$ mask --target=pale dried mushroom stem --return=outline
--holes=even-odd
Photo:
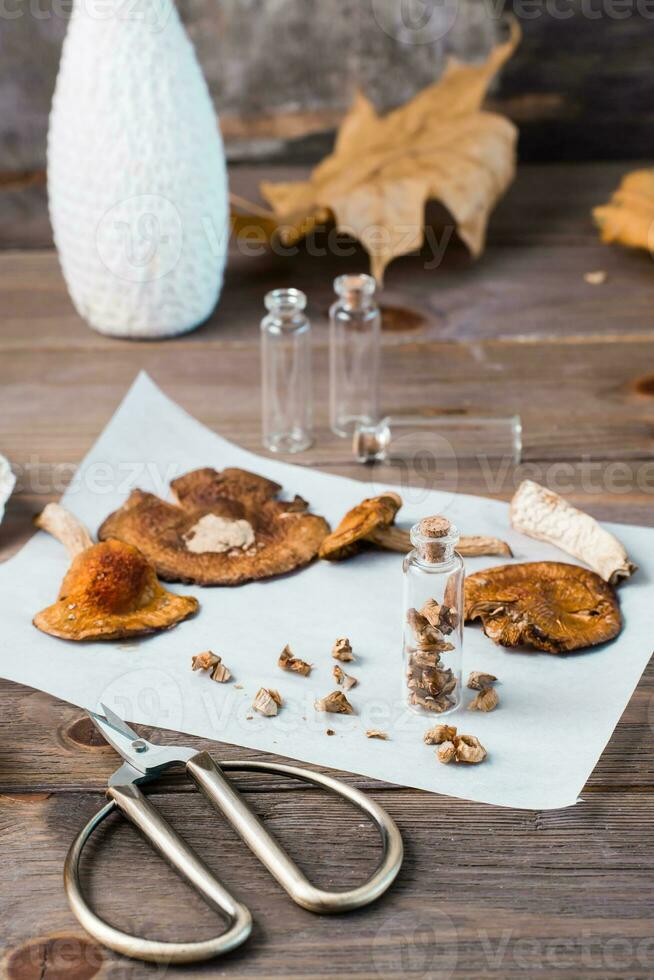
[[[500,539],[486,536],[469,536],[461,535],[455,550],[463,557],[496,556],[512,557],[513,553],[508,543]],[[410,532],[394,525],[377,529],[365,539],[386,550],[407,554],[413,547],[410,536]]]
[[[453,740],[457,733],[457,728],[453,726],[449,726],[444,724],[440,724],[428,730],[423,737],[424,743],[428,745],[439,745]]]
[[[345,638],[341,638],[336,640],[332,649],[332,657],[342,662],[351,662],[355,660],[349,639]]]
[[[615,585],[621,580],[630,577],[638,568],[629,558],[624,547],[616,537],[600,525],[594,518],[572,506],[564,498],[533,481],[527,480],[521,483],[512,500],[510,513],[512,526],[517,530],[531,537],[552,544],[586,564],[610,584]]]
[[[467,687],[472,690],[480,691],[484,688],[489,687],[497,681],[497,677],[490,674],[478,671],[472,671],[469,675],[467,683]]]
[[[260,688],[256,695],[252,704],[252,708],[265,717],[272,717],[277,715],[279,707],[283,704],[282,698],[277,690],[273,689]]]
[[[496,690],[491,687],[481,688],[474,698],[468,705],[468,710],[478,710],[484,712],[489,712],[494,710],[499,704],[499,697]]]
[[[354,709],[342,691],[338,690],[333,692],[323,699],[319,699],[314,702],[315,711],[323,712],[346,714],[355,714]]]
[[[513,557],[513,553],[511,548],[507,542],[497,538],[485,536],[461,536],[457,545],[456,549],[462,557],[495,556]]]
[[[369,729],[371,730],[366,730],[365,734],[368,739],[374,739],[386,741],[390,739],[389,734],[383,731],[374,729]]]
[[[278,666],[284,670],[297,673],[303,676],[307,676],[311,673],[312,665],[294,656],[288,644],[281,653],[278,659]]]
[[[71,559],[91,547],[94,543],[86,527],[69,511],[61,505],[56,503],[49,503],[35,519],[36,526],[50,534],[66,548]]]
[[[332,673],[338,685],[343,687],[346,692],[358,684],[358,680],[352,676],[345,673],[341,667],[337,665],[334,665]]]

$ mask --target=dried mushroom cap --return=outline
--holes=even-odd
[[[322,541],[319,553],[320,558],[328,560],[340,560],[348,557],[359,549],[364,542],[379,543],[378,535],[393,524],[396,514],[402,505],[402,501],[398,494],[390,493],[364,500],[347,513],[336,529]]]
[[[330,528],[322,517],[307,513],[307,504],[298,498],[291,502],[276,500],[280,486],[260,476],[237,469],[229,469],[219,472],[206,468],[189,473],[171,483],[179,504],[168,503],[149,493],[135,489],[122,507],[107,518],[100,528],[99,537],[120,539],[138,547],[154,565],[159,575],[165,580],[196,583],[203,586],[240,584],[289,572],[308,564],[316,555]],[[211,531],[217,535],[214,550],[198,551],[195,542],[201,530],[203,541]],[[229,522],[234,522],[236,534],[230,538]],[[210,515],[223,520],[209,523],[205,519]],[[241,546],[224,547],[232,540]],[[250,525],[254,541],[246,532]]]
[[[465,585],[465,614],[468,621],[480,619],[485,633],[498,644],[507,647],[526,645],[551,653],[562,653],[592,646],[611,640],[620,632],[622,624],[619,606],[613,590],[600,576],[579,566],[554,562],[537,562],[500,566],[468,576]]]
[[[195,613],[200,605],[194,597],[176,595],[165,590],[159,582],[154,569],[137,548],[116,540],[87,545],[90,540],[71,515],[58,505],[48,505],[50,511],[41,515],[38,526],[56,533],[71,553],[78,550],[62,583],[57,601],[34,616],[33,624],[45,633],[64,639],[79,641],[111,640],[142,635],[170,628]]]
[[[587,564],[605,580],[614,585],[624,578],[628,578],[637,570],[637,566],[630,561],[621,542],[589,515],[572,506],[564,498],[533,481],[527,480],[521,483],[511,502],[511,521],[514,528],[536,539],[548,542]]]

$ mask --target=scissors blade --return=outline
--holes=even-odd
[[[148,750],[157,748],[153,744],[142,738],[122,719],[104,704],[100,705],[104,715],[88,710],[89,717],[108,743],[129,763],[141,772],[146,772],[148,767],[142,757]]]
[[[108,743],[114,748],[131,767],[146,776],[154,776],[160,771],[174,764],[185,763],[197,753],[196,749],[179,746],[162,746],[151,742],[141,736],[102,702],[100,706],[105,715],[88,711],[89,717]]]

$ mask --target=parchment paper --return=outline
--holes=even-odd
[[[618,525],[614,528],[641,569],[619,592],[626,626],[619,639],[599,649],[564,657],[513,652],[498,648],[476,628],[465,629],[464,678],[472,668],[498,675],[501,707],[487,715],[462,709],[447,718],[464,732],[477,735],[489,751],[489,761],[479,766],[445,766],[436,761],[434,748],[422,744],[422,733],[436,721],[415,716],[403,707],[401,641],[401,555],[364,554],[343,564],[318,563],[291,576],[231,589],[172,586],[174,590],[199,596],[200,615],[170,631],[141,641],[79,645],[48,637],[30,625],[35,612],[53,602],[69,562],[61,545],[39,532],[18,555],[0,567],[0,590],[3,628],[0,634],[0,673],[8,679],[37,688],[85,708],[96,708],[102,700],[126,719],[271,752],[412,787],[493,804],[530,809],[551,809],[573,804],[601,754],[650,657],[654,632],[654,610],[650,590],[654,529]],[[106,515],[122,503],[134,485],[165,496],[169,480],[192,468],[238,466],[264,474],[305,498],[334,525],[351,505],[382,488],[259,457],[224,440],[183,412],[142,373],[82,465],[63,501],[95,532]],[[428,513],[446,512],[464,533],[488,534],[509,540],[518,560],[569,560],[557,550],[510,531],[507,506],[478,497],[404,491],[403,526]],[[333,691],[331,645],[338,636],[349,636],[358,659],[346,669],[361,681],[349,696],[358,713],[353,717],[316,714],[312,701]],[[221,655],[234,674],[234,682],[223,686],[190,669],[191,656],[208,648]],[[279,688],[286,703],[277,718],[267,719],[250,710],[253,697],[260,685]],[[296,655],[317,665],[309,679],[281,672],[276,664],[279,653],[288,642]],[[370,741],[363,734],[368,727],[387,730],[391,741]],[[483,557],[465,562],[470,572],[502,561]]]

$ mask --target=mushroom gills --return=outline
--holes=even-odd
[[[465,621],[481,620],[484,631],[495,643],[507,647],[528,646],[554,654],[590,647],[613,639],[621,632],[622,622],[618,601],[612,588],[596,573],[575,565],[555,562],[536,562],[500,566],[468,576],[465,585]]]

